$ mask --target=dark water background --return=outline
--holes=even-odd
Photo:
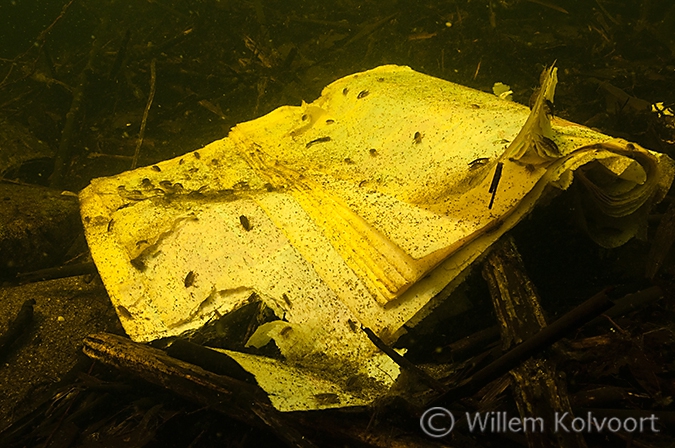
[[[55,151],[59,146],[67,112],[78,87],[83,91],[82,106],[77,110],[76,127],[70,138],[67,175],[58,181],[64,187],[79,191],[92,176],[115,173],[129,167],[121,158],[132,156],[149,90],[151,60],[157,60],[156,92],[141,153],[141,165],[176,156],[225,136],[232,125],[264,114],[282,105],[314,100],[326,84],[345,75],[384,64],[401,64],[440,78],[488,91],[498,81],[511,85],[517,102],[527,103],[543,66],[556,61],[561,71],[556,104],[557,115],[664,150],[657,136],[647,134],[646,116],[634,117],[630,109],[618,111],[599,85],[605,81],[646,102],[674,102],[675,9],[670,1],[501,1],[393,2],[209,1],[176,2],[164,1],[128,2],[78,0],[71,3],[60,1],[4,1],[0,11],[0,113],[23,125]],[[56,24],[65,3],[68,7]]]

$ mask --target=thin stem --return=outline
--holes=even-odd
[[[156,59],[152,59],[150,67],[151,72],[150,87],[150,91],[144,112],[139,133],[138,141],[136,146],[131,168],[134,169],[137,167],[140,150],[143,143],[147,120],[152,103],[155,95],[156,77]]]

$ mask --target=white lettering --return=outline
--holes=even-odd
[[[540,417],[535,418],[533,417],[524,417],[523,420],[524,432],[537,432],[537,424],[539,424],[539,428],[538,432],[544,432],[544,419]],[[528,423],[531,423],[530,429],[528,429]]]
[[[572,418],[571,424],[572,430],[576,432],[581,432],[585,430],[586,424],[582,417],[577,417],[573,419]],[[577,422],[579,425],[579,427],[577,427]]]
[[[602,418],[599,423],[597,418],[596,417],[592,417],[593,422],[595,427],[596,427],[598,432],[602,432],[607,420],[607,417]],[[588,415],[590,420],[591,414],[589,411]],[[591,430],[590,427],[590,423],[589,426],[589,431]]]
[[[622,431],[629,433],[649,431],[656,433],[661,432],[656,426],[658,418],[655,414],[648,417],[611,417],[607,416],[599,417],[594,416],[592,412],[588,412],[585,416],[574,417],[570,412],[556,413],[554,415],[554,424],[553,428],[554,433],[564,432],[569,433],[595,432],[600,433],[606,432],[615,433]],[[545,431],[545,420],[541,417],[509,417],[508,412],[488,412],[482,413],[478,412],[472,413],[466,412],[465,414],[468,425],[469,431],[500,433],[506,432],[519,433],[536,433]],[[433,430],[440,430],[444,428],[436,428],[433,424],[437,422],[430,418],[429,423]]]
[[[470,433],[474,431],[474,429],[478,429],[482,432],[486,431],[490,414],[487,412],[481,421],[481,414],[478,412],[474,413],[473,420],[468,412],[466,412],[466,417]]]
[[[564,431],[568,433],[570,432],[568,427],[563,423],[563,420],[566,419],[569,413],[567,412],[566,412],[561,415],[557,412],[555,413],[554,426],[554,433],[556,433],[560,431],[560,427]]]
[[[523,423],[520,418],[514,417],[510,419],[509,418],[508,427],[509,431],[514,432],[520,432],[524,429],[522,427]]]
[[[631,433],[635,431],[638,427],[638,423],[636,419],[632,417],[629,417],[624,420],[623,424],[624,430]],[[632,428],[629,429],[628,424],[630,422],[632,422]]]
[[[621,420],[617,417],[611,417],[607,422],[607,429],[612,432],[616,433],[617,432],[621,429],[622,424]],[[613,424],[615,423],[616,425]]]
[[[640,431],[643,431],[643,424],[645,420],[651,420],[651,431],[654,432],[659,432],[661,431],[655,428],[655,423],[658,418],[653,414],[649,417],[641,417],[640,420]]]
[[[443,416],[439,413],[430,416],[428,420],[427,425],[430,429],[438,433],[445,432],[448,428],[446,427],[437,427],[433,425],[433,420],[437,417]]]

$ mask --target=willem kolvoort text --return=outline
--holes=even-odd
[[[554,414],[553,422],[547,422],[541,417],[509,417],[507,412],[490,412],[486,413],[465,414],[470,432],[543,432],[546,425],[552,423],[554,432],[617,432],[623,431],[631,433],[636,432],[661,432],[656,427],[657,417],[653,415],[646,417],[596,417],[590,411],[584,416],[574,417],[567,412]]]
[[[596,416],[590,411],[584,415],[575,417],[568,412],[561,413],[557,412],[548,419],[541,417],[510,417],[507,412],[464,413],[468,428],[470,432],[515,433],[531,433],[548,431],[573,433],[571,432],[584,433],[623,432],[632,433],[650,432],[657,433],[661,431],[655,426],[659,419],[655,414],[645,417],[618,417]],[[455,427],[456,419],[452,412],[446,408],[440,407],[435,407],[425,410],[420,419],[420,426],[423,432],[432,438],[440,438],[449,435]]]

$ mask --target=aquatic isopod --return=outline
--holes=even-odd
[[[349,321],[347,321],[350,328],[353,332],[357,332],[358,331],[358,327],[356,322],[354,320],[350,319],[347,320]]]
[[[137,270],[141,272],[145,271],[146,267],[146,266],[143,260],[142,260],[140,256],[130,260],[130,264]]]
[[[554,141],[549,138],[545,136],[542,136],[541,141],[541,142],[545,148],[549,153],[555,154],[559,154],[559,149],[557,145]]]
[[[424,136],[425,135],[418,131],[416,132],[415,132],[413,140],[415,144],[419,144],[421,143]]]
[[[504,220],[500,218],[487,226],[484,230],[486,234],[489,234],[499,230],[504,223]]]
[[[244,215],[240,215],[239,219],[242,226],[246,231],[249,231],[252,227],[248,218]]]
[[[334,393],[320,393],[314,395],[316,402],[321,405],[340,404],[340,399],[338,395]]]
[[[192,286],[194,283],[196,276],[195,272],[193,271],[189,271],[186,276],[184,280],[184,285],[186,288]]]
[[[322,143],[331,141],[331,138],[328,136],[324,137],[322,137],[315,139],[311,141],[306,144],[306,148],[308,148],[318,143]]]
[[[470,169],[474,169],[480,166],[486,165],[489,160],[489,158],[478,158],[468,163]]]
[[[360,94],[357,95],[357,99],[361,99],[364,98],[369,95],[369,91],[368,90],[364,90],[358,93]]]
[[[133,319],[133,317],[131,313],[129,312],[127,308],[121,305],[119,305],[116,307],[119,315],[127,319]]]
[[[553,116],[555,113],[555,109],[554,105],[550,100],[546,99],[544,99],[544,103],[546,107],[546,110],[545,110],[548,115]]]
[[[243,180],[242,180],[233,185],[233,189],[248,190],[250,189],[250,187],[247,181]]]

